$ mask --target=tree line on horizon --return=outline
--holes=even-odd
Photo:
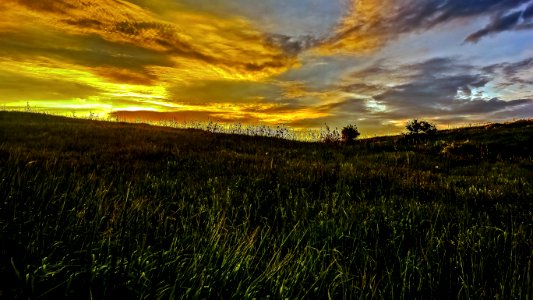
[[[343,127],[340,133],[337,129],[331,130],[326,123],[324,130],[321,135],[321,140],[326,143],[331,144],[341,143],[348,144],[353,144],[360,135],[359,131],[356,124],[348,124],[347,126]],[[434,134],[438,131],[436,125],[425,120],[412,119],[407,122],[405,127],[407,130],[407,136],[416,137],[425,136],[429,136]]]

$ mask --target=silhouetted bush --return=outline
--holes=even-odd
[[[414,119],[409,121],[406,125],[406,129],[408,130],[408,134],[411,135],[415,135],[424,134],[428,135],[436,133],[437,129],[435,125],[429,122],[423,120],[421,121],[416,120],[418,119]]]
[[[360,134],[355,124],[350,124],[342,129],[341,133],[342,135],[341,139],[344,143],[348,144],[352,144]]]
[[[325,129],[321,129],[320,136],[320,140],[325,143],[328,144],[336,144],[340,142],[341,140],[341,136],[338,130],[337,129],[331,130],[329,126],[325,123]]]

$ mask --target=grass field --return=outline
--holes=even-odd
[[[0,298],[100,299],[107,298],[264,299],[317,299],[418,298],[527,299],[533,296],[533,121],[442,131],[427,139],[388,137],[362,140],[348,146],[298,142],[273,138],[220,134],[142,125],[72,119],[30,113],[0,112]]]

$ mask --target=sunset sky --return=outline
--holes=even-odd
[[[10,108],[23,108],[27,105],[50,112],[108,115],[117,115],[123,118],[229,121],[256,124],[284,124],[297,128],[316,128],[324,125],[337,126],[355,123],[364,134],[387,134],[401,132],[407,119],[422,118],[432,120],[442,128],[463,124],[533,117],[533,0],[129,0],[0,0],[0,105]]]

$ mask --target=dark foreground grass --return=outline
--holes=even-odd
[[[533,123],[526,122],[442,132],[427,140],[380,138],[360,141],[356,145],[340,146],[247,136],[237,136],[126,124],[69,119],[36,114],[0,112],[0,291],[4,298],[149,298],[235,298],[345,299],[360,298],[475,298],[527,299],[533,296]]]

